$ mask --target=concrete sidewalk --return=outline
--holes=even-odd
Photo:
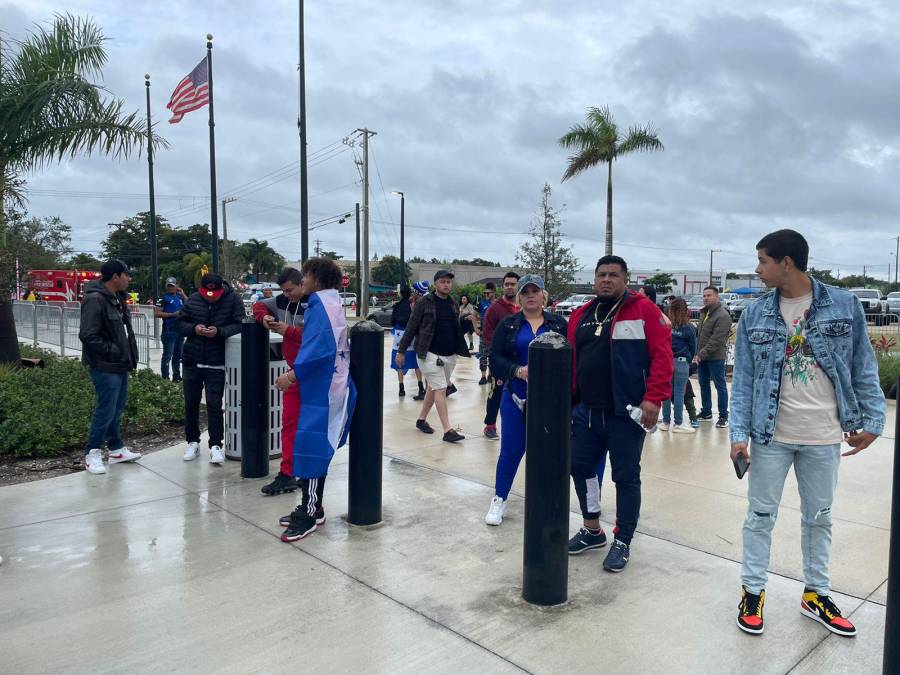
[[[478,387],[475,358],[457,368],[458,393],[450,399],[451,420],[469,438],[454,446],[412,428],[420,405],[396,396],[396,374],[385,372],[384,525],[358,529],[347,524],[347,449],[338,452],[325,490],[326,526],[293,546],[279,542],[277,518],[293,509],[297,495],[263,498],[258,491],[264,481],[240,479],[238,463],[208,466],[205,446],[199,462],[183,463],[180,446],[149,455],[136,465],[114,465],[106,476],[77,474],[0,489],[0,670],[15,673],[58,672],[394,672],[841,673],[880,673],[884,625],[892,450],[892,440],[881,439],[863,454],[844,460],[836,501],[832,574],[837,602],[859,627],[857,639],[837,638],[798,612],[802,584],[797,486],[790,475],[776,528],[764,636],[746,636],[735,627],[745,483],[737,481],[727,457],[727,431],[704,426],[695,437],[654,433],[644,447],[642,516],[628,569],[618,576],[602,572],[603,551],[570,558],[568,605],[540,610],[521,601],[523,463],[503,526],[489,529],[482,520],[490,502],[498,444],[480,437],[486,387]],[[602,502],[607,525],[615,513],[614,490],[607,475]],[[573,490],[571,532],[581,523]],[[411,373],[406,388],[416,390]]]

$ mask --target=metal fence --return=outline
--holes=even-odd
[[[16,329],[20,340],[31,340],[35,346],[48,345],[55,348],[61,356],[74,356],[81,353],[81,343],[79,339],[80,323],[80,308],[78,303],[38,303],[15,301],[13,307]],[[131,320],[138,347],[139,363],[146,367],[150,367],[150,356],[151,340],[154,340],[154,329],[145,312],[131,313]]]

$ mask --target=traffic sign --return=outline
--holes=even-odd
[[[349,286],[350,282],[350,276],[346,274],[345,273],[342,277],[342,286],[343,288],[347,288]]]

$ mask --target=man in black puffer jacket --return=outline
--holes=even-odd
[[[196,459],[199,453],[200,432],[199,423],[199,405],[205,387],[209,434],[210,464],[220,464],[224,462],[223,442],[224,438],[224,421],[223,402],[225,383],[225,340],[241,331],[241,323],[246,316],[242,300],[218,274],[205,274],[201,279],[201,289],[190,296],[178,316],[175,329],[187,338],[183,350],[183,382],[185,401],[185,433],[188,444],[183,459],[189,461]]]

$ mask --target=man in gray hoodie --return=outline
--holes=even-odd
[[[714,382],[717,393],[718,415],[717,428],[728,428],[728,394],[725,373],[725,361],[727,349],[727,342],[732,324],[732,317],[720,301],[718,289],[709,285],[703,292],[704,307],[701,311],[697,343],[697,354],[692,361],[699,366],[698,375],[701,392],[702,407],[699,416],[699,420],[708,422],[713,420],[710,381]]]

